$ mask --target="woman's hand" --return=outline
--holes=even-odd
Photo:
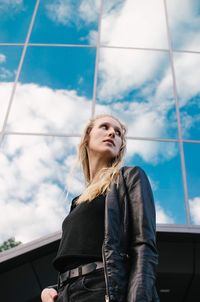
[[[46,288],[42,291],[41,296],[41,298],[42,302],[52,302],[56,301],[56,299],[58,295],[57,291],[53,288]]]

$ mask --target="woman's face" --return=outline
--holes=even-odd
[[[91,155],[96,156],[101,156],[107,161],[114,159],[119,153],[120,149],[122,145],[122,139],[123,131],[118,121],[113,118],[108,116],[109,117],[105,117],[99,118],[94,122],[94,125],[89,135],[88,150],[88,154],[90,158]]]

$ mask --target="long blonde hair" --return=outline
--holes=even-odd
[[[89,123],[87,124],[80,143],[78,151],[80,163],[81,163],[86,182],[86,188],[84,192],[80,195],[76,202],[78,204],[88,201],[92,201],[96,197],[101,194],[106,193],[109,188],[111,183],[116,180],[119,173],[119,171],[125,151],[126,147],[126,140],[125,136],[126,132],[126,127],[116,118],[111,115],[105,114],[103,115],[99,115],[89,121]],[[99,176],[98,180],[94,183],[90,183],[89,159],[88,157],[87,146],[89,139],[89,135],[93,127],[96,120],[104,117],[110,117],[116,120],[120,125],[122,129],[122,144],[119,153],[111,162],[109,167],[104,168],[99,172]]]

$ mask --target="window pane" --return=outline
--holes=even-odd
[[[20,82],[17,87],[7,129],[18,131],[40,131],[44,132],[55,131],[67,133],[76,133],[80,130],[84,122],[91,116],[91,102],[93,91],[93,82],[95,63],[95,49],[55,47],[29,47],[25,59],[20,77]],[[77,114],[81,108],[85,108],[84,109],[77,119]]]
[[[181,120],[183,132],[183,137],[187,139],[187,138],[196,140],[200,140],[200,54],[192,54],[186,53],[182,54],[176,53],[174,57],[175,63],[176,80],[177,82],[179,100],[181,112]]]
[[[13,46],[12,47],[4,46],[6,47],[1,46],[0,49],[0,131],[1,131],[8,106],[9,101],[15,78],[20,58],[22,49],[21,47],[17,47]]]
[[[79,44],[96,44],[97,29],[98,23],[99,6],[100,0],[95,0],[87,1],[89,0],[75,1],[41,0],[32,33],[30,41],[35,43],[46,43]]]
[[[173,138],[177,137],[177,127],[171,73],[169,58],[166,53],[153,51],[116,49],[101,49],[99,67],[98,81],[96,113],[109,112],[121,118],[128,126],[129,131],[127,135],[137,137],[154,137]]]
[[[154,142],[146,141],[128,140],[127,153],[125,164],[133,166],[139,166],[144,169],[148,176],[153,190],[156,207],[157,219],[157,223],[180,224],[186,223],[184,198],[181,169],[179,150],[178,144],[174,143]]]
[[[185,155],[186,167],[187,177],[188,189],[189,199],[190,211],[192,222],[193,223],[199,225],[200,225],[200,162],[199,158],[200,150],[200,144],[193,144],[185,143],[184,146]]]
[[[199,51],[200,49],[200,41],[199,37],[200,33],[200,4],[199,0],[167,0],[167,4],[169,20],[170,30],[171,31],[173,47],[176,49]]]
[[[29,136],[9,136],[5,138],[0,154],[0,177],[1,181],[0,192],[1,199],[0,208],[1,215],[0,224],[0,243],[14,236],[17,241],[28,242],[53,232],[61,230],[61,222],[68,212],[72,197],[80,193],[78,190],[83,189],[83,183],[80,178],[80,175],[74,172],[72,174],[72,169],[75,163],[75,149],[79,139]],[[69,178],[73,178],[73,182],[69,182]]]
[[[101,27],[101,44],[104,45],[134,47],[163,48],[168,48],[167,35],[163,1],[157,0],[132,0],[116,1],[104,0],[104,12]]]
[[[6,42],[11,43],[15,42],[17,43],[21,43],[25,42],[26,36],[27,35],[36,0],[29,0],[27,1],[1,1],[0,6],[0,42]]]

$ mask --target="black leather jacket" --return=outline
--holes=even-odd
[[[102,251],[104,266],[107,293],[105,301],[130,302],[158,302],[159,300],[155,286],[156,266],[158,262],[158,254],[156,246],[155,206],[151,189],[148,179],[144,171],[138,167],[125,167],[121,168],[117,183],[113,183],[109,191],[106,196],[105,213],[105,236]]]

